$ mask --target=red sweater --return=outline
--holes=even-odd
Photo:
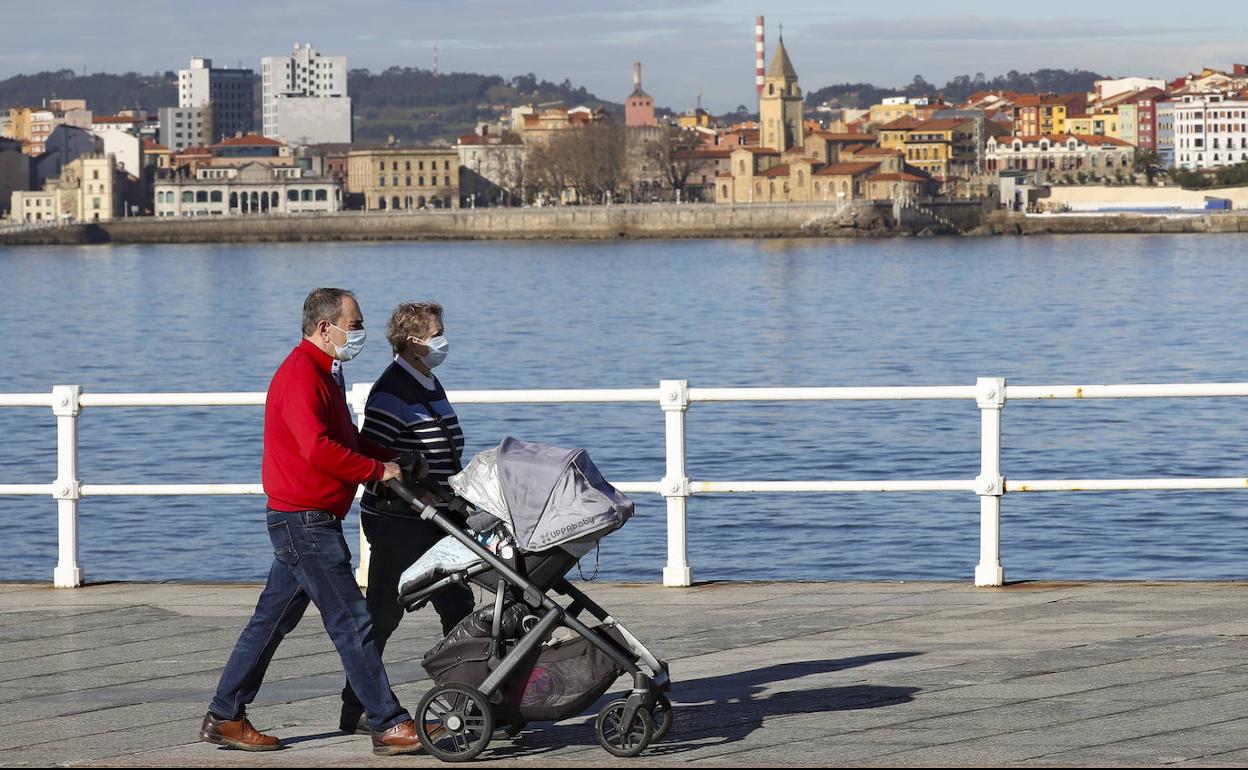
[[[381,479],[383,472],[382,460],[393,459],[394,453],[360,437],[350,414],[343,391],[332,375],[332,358],[305,338],[283,362],[274,375],[269,387],[265,406],[262,481],[270,509],[282,511],[324,510],[343,518],[349,509],[359,484]]]

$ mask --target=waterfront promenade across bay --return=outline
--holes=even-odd
[[[499,737],[483,755],[481,765],[629,766],[698,763],[714,765],[969,766],[1244,766],[1248,761],[1248,584],[1221,582],[1026,582],[995,588],[921,582],[709,583],[674,589],[652,584],[601,583],[585,589],[672,664],[675,723],[670,735],[633,761],[612,759],[593,740],[592,712],[557,724],[533,725],[514,741]],[[0,762],[5,765],[214,766],[438,766],[431,756],[373,758],[367,738],[336,733],[341,665],[313,610],[283,646],[250,713],[257,726],[281,737],[286,750],[261,754],[230,751],[196,741],[197,728],[222,665],[259,592],[258,584],[106,583],[68,591],[35,584],[0,584]],[[433,613],[419,612],[406,618],[387,648],[388,666],[400,699],[411,706],[429,688],[419,658],[438,637]]]

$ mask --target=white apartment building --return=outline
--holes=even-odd
[[[1248,162],[1248,98],[1218,94],[1187,94],[1175,101],[1174,122],[1175,166],[1189,170],[1215,168]]]
[[[269,138],[297,145],[332,143],[350,143],[352,139],[351,101],[347,86],[347,58],[343,56],[324,56],[307,43],[296,44],[291,55],[263,57],[261,61],[263,135]]]
[[[1094,93],[1097,100],[1106,100],[1123,93],[1137,92],[1153,88],[1166,89],[1167,85],[1166,80],[1142,77],[1123,77],[1125,78],[1106,79],[1095,81],[1094,88]]]
[[[987,142],[987,171],[994,174],[1023,171],[1036,184],[1068,175],[1084,174],[1095,178],[1107,178],[1131,173],[1136,148],[1120,139],[1102,136],[1060,135],[990,137]]]
[[[184,109],[210,107],[213,134],[207,143],[212,143],[222,138],[254,132],[255,86],[255,74],[251,69],[213,68],[211,59],[197,57],[192,59],[190,68],[179,70],[179,107]]]
[[[212,112],[210,107],[161,107],[159,111],[159,142],[174,152],[181,152],[190,147],[203,147],[213,144]]]
[[[342,209],[342,184],[328,177],[305,177],[301,168],[294,166],[274,166],[258,163],[251,164],[233,167],[200,167],[193,179],[173,178],[156,181],[154,188],[155,212],[156,217],[210,217],[252,214],[332,213]]]

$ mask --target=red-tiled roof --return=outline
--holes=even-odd
[[[781,164],[761,172],[757,176],[768,177],[787,177],[790,173],[790,168],[788,164]]]
[[[509,132],[504,132],[500,134],[480,135],[475,133],[465,134],[458,137],[458,144],[463,145],[501,145],[522,144],[520,137],[513,133]]]
[[[996,140],[997,144],[1012,144],[1016,139],[1025,144],[1037,143],[1044,138],[1054,144],[1065,144],[1072,138],[1081,143],[1096,145],[1108,145],[1131,147],[1131,143],[1113,137],[1072,134],[1062,135],[1040,135],[996,137],[990,137]]]
[[[925,121],[918,125],[917,130],[922,131],[928,130],[935,131],[941,131],[950,130],[962,126],[971,121],[971,118],[945,118]]]
[[[861,148],[854,153],[856,155],[885,155],[890,156],[899,155],[903,155],[904,151],[897,149],[892,149],[875,146]]]
[[[870,177],[868,181],[879,181],[884,182],[895,181],[918,182],[928,181],[926,178],[907,173],[889,172],[875,174]]]
[[[814,172],[817,175],[823,176],[842,175],[855,176],[873,170],[879,166],[879,162],[843,162],[826,165]]]
[[[143,118],[123,116],[92,116],[92,124],[135,124],[144,122]]]
[[[145,138],[143,144],[144,149],[148,151],[168,151],[167,147],[154,141],[152,138]]]
[[[772,155],[780,155],[780,152],[772,148],[753,146],[742,146],[738,147],[735,147],[734,150],[744,150],[755,154]]]
[[[278,147],[283,146],[282,142],[257,134],[249,134],[241,136],[228,138],[212,146],[219,147],[254,146],[259,146]]]
[[[855,142],[872,141],[873,137],[869,134],[859,133],[839,133],[824,131],[817,132],[815,134],[829,141],[836,142]]]
[[[892,131],[913,129],[919,127],[920,121],[910,116],[903,116],[878,127],[881,130],[887,130]]]

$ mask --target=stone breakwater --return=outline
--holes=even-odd
[[[845,206],[803,205],[720,206],[707,204],[574,207],[403,212],[345,212],[333,215],[170,219],[145,218],[29,230],[0,231],[0,245],[33,244],[263,242],[482,239],[556,239],[731,238],[852,237],[963,231],[978,226],[984,212],[979,204],[937,202],[921,209],[907,208],[898,212],[892,205],[864,203]]]
[[[1117,213],[1087,214],[1068,214],[1032,216],[998,211],[985,217],[982,225],[970,232],[979,235],[1114,234],[1229,233],[1248,233],[1248,212],[1234,212],[1211,214],[1178,214],[1172,215]]]
[[[874,237],[951,234],[988,235],[1088,234],[1097,233],[1248,233],[1248,213],[1165,216],[1137,214],[1104,214],[1033,216],[984,209],[984,204],[960,201],[926,201],[919,205],[860,203],[847,206],[799,205],[720,206],[700,205],[609,206],[405,212],[401,213],[346,212],[330,215],[161,220],[146,218],[25,230],[0,230],[0,245],[144,244],[246,242],[470,240],[483,239],[594,239]]]

